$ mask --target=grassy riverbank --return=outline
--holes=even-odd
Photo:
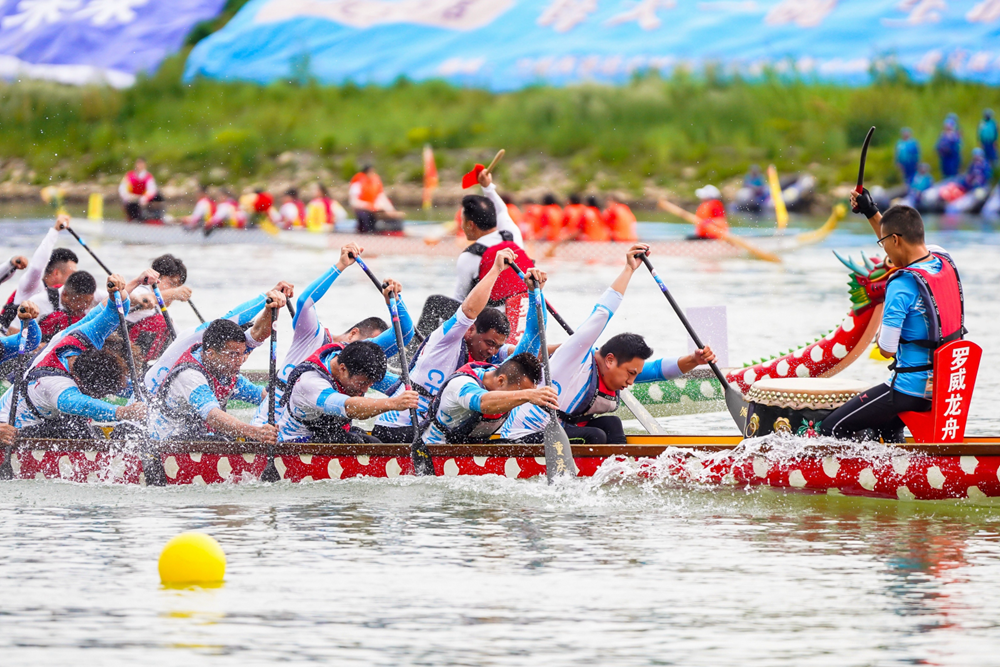
[[[387,88],[284,83],[267,86],[200,81],[188,86],[180,82],[184,53],[167,61],[157,74],[124,91],[97,87],[77,88],[32,81],[0,85],[0,180],[42,183],[65,180],[99,182],[116,178],[136,154],[146,155],[162,179],[182,176],[235,185],[274,178],[290,162],[305,162],[321,177],[348,178],[361,162],[374,158],[387,182],[418,183],[421,177],[419,151],[426,142],[434,146],[444,172],[465,170],[483,150],[506,147],[510,164],[521,166],[507,178],[527,184],[547,170],[560,170],[565,188],[621,189],[640,195],[644,187],[720,182],[741,175],[749,164],[774,162],[784,172],[810,169],[826,187],[853,179],[863,133],[873,124],[879,127],[868,163],[871,181],[898,182],[891,153],[900,127],[910,125],[923,145],[924,157],[936,167],[932,148],[945,113],[958,112],[966,139],[966,154],[974,146],[975,126],[984,107],[1000,108],[1000,90],[941,78],[919,87],[897,78],[862,88],[768,78],[753,82],[709,76],[638,77],[626,86],[537,87],[506,94],[455,88],[440,82],[414,83],[403,81]]]

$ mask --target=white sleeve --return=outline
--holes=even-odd
[[[578,369],[581,363],[590,353],[623,299],[623,295],[609,287],[596,304],[591,314],[584,322],[553,354],[550,360],[553,380],[560,383],[572,376]]]
[[[210,205],[206,199],[199,199],[191,215],[192,218],[201,219],[207,216],[210,210]]]
[[[520,229],[514,222],[510,216],[506,205],[497,193],[495,182],[489,186],[482,189],[484,195],[492,201],[496,209],[497,223],[497,229],[503,231],[509,232],[513,237],[515,243],[519,246],[524,247],[524,242],[522,233]]]
[[[352,208],[364,207],[360,199],[362,187],[360,182],[355,182],[350,185],[348,194],[349,204]]]
[[[151,175],[147,185],[145,196],[149,196],[151,200],[158,192],[158,188],[155,179]]]
[[[127,177],[123,178],[119,185],[118,190],[119,195],[122,200],[127,201],[132,197],[132,193],[129,190],[127,181]]]
[[[50,228],[36,250],[19,282],[14,301],[18,305],[30,296],[38,293],[44,290],[43,279],[45,270],[58,237],[59,231],[54,228]]]
[[[459,301],[464,301],[473,288],[479,275],[479,269],[481,261],[480,257],[470,252],[461,252],[456,262],[456,280],[453,298]]]

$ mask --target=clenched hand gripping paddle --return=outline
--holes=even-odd
[[[416,408],[410,408],[411,423],[414,429],[414,435],[411,444],[411,457],[416,475],[421,476],[435,476],[432,457],[427,445],[422,441]],[[401,371],[401,378],[404,388],[408,391],[412,389],[404,340],[398,311],[397,296],[391,292],[389,307],[397,345]],[[348,255],[358,264],[381,293],[383,288],[381,283],[360,257],[352,254]]]
[[[746,436],[746,428],[749,406],[743,395],[731,386],[715,362],[710,362],[710,367],[722,385],[728,410],[742,434]],[[698,349],[703,349],[704,345],[683,312],[650,262],[647,255],[643,254],[639,256],[658,285],[689,335],[695,343]]]

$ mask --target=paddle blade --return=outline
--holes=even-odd
[[[725,397],[727,408],[740,431],[742,435],[746,436],[746,431],[749,408],[749,405],[741,393],[732,388],[729,384],[724,385]]]
[[[546,463],[546,475],[550,485],[556,477],[563,476],[576,477],[578,473],[572,453],[572,449],[567,435],[564,429],[557,419],[551,416],[550,417],[544,431],[544,448]]]
[[[273,452],[269,452],[268,460],[265,469],[261,472],[260,481],[267,483],[275,483],[280,481],[281,477],[276,467]]]
[[[435,471],[431,454],[426,444],[418,436],[411,444],[411,457],[414,467],[415,473],[419,476],[435,476]]]
[[[783,195],[777,171],[775,165],[769,165],[767,172],[770,191],[774,203],[777,226],[778,229],[786,229],[788,221],[788,214]]]

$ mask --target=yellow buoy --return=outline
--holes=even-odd
[[[226,560],[225,554],[216,540],[207,534],[195,532],[178,534],[166,544],[160,556],[158,566],[161,582],[166,586],[185,585],[217,585],[222,583],[225,574]]]
[[[103,194],[95,192],[90,194],[88,205],[88,211],[87,216],[88,220],[97,221],[103,220]]]

